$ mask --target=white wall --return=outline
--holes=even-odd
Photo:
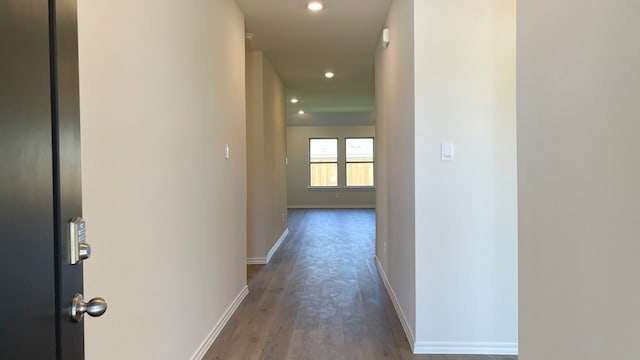
[[[247,180],[248,189],[247,226],[247,258],[254,262],[262,262],[287,227],[287,185],[285,161],[286,153],[286,140],[285,89],[278,75],[267,57],[260,51],[248,51],[246,65],[247,73],[247,162],[248,167]]]
[[[416,345],[422,352],[479,353],[517,352],[517,211],[515,85],[515,0],[429,0],[415,2],[415,85],[416,107],[415,119],[416,233],[416,282],[417,312]],[[443,142],[452,142],[457,150],[454,162],[441,162],[440,147]]]
[[[517,283],[517,231],[515,101],[515,1],[496,0],[412,1],[396,0],[392,4],[387,22],[391,35],[390,48],[379,48],[376,57],[377,126],[379,155],[378,228],[377,254],[407,328],[408,336],[416,353],[491,354],[516,353],[518,340]],[[440,146],[444,141],[456,144],[456,161],[447,163],[440,161]]]
[[[415,103],[414,88],[414,45],[413,0],[394,0],[391,5],[386,23],[390,30],[391,42],[388,48],[378,47],[376,54],[376,109],[377,119],[376,128],[377,136],[376,145],[378,160],[376,172],[377,190],[376,198],[377,229],[376,254],[397,298],[397,304],[403,314],[405,330],[408,334],[409,341],[413,344],[416,324],[415,314],[416,302],[415,292],[417,276],[415,272],[415,225],[414,126]]]
[[[287,175],[288,201],[290,207],[295,208],[300,207],[304,208],[311,207],[356,207],[375,208],[375,189],[349,189],[344,187],[345,179],[345,167],[344,162],[345,146],[344,142],[346,137],[375,137],[375,126],[322,126],[318,127],[304,126],[288,126],[287,131],[287,154],[288,158]],[[338,138],[338,173],[341,189],[308,189],[309,179],[308,152],[309,138]]]
[[[580,1],[518,0],[518,123],[520,282],[520,360],[555,360],[638,359],[637,337],[640,332],[640,289],[638,285],[640,244],[638,226],[640,222],[640,151],[640,110],[638,106],[640,70],[640,48],[638,44],[640,33],[640,3],[634,0]]]
[[[88,360],[137,359],[170,360],[191,358],[246,284],[245,262],[246,207],[244,23],[242,15],[233,0],[164,2],[150,1],[79,1],[79,37],[84,215],[88,223],[88,238],[93,247],[93,257],[85,263],[85,296],[104,296],[110,308],[102,318],[86,320],[86,356]],[[231,159],[224,160],[224,143],[231,145]]]

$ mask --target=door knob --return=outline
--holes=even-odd
[[[77,322],[83,319],[85,313],[93,317],[98,317],[102,315],[106,312],[107,308],[107,304],[104,299],[99,297],[93,298],[86,302],[84,300],[82,294],[76,294],[73,298],[72,302],[71,311],[71,315],[73,320]]]

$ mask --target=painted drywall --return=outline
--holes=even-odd
[[[82,1],[78,3],[84,215],[88,225],[87,236],[93,250],[91,259],[85,262],[85,296],[103,296],[110,303],[107,313],[98,319],[85,319],[87,360],[138,359],[171,360],[192,358],[246,285],[246,197],[244,24],[242,15],[233,0],[164,2],[146,1]],[[224,159],[224,143],[230,144],[230,159]]]
[[[285,89],[278,75],[267,57],[260,51],[248,51],[246,57],[247,125],[247,194],[248,198],[247,215],[247,259],[266,259],[269,252],[287,227],[287,185],[285,161],[286,155],[286,140]]]
[[[410,343],[413,343],[416,325],[415,320],[416,299],[415,294],[415,282],[417,278],[415,271],[415,213],[414,198],[415,194],[414,155],[414,57],[413,0],[394,0],[390,7],[386,25],[390,30],[390,44],[388,48],[378,47],[376,54],[376,112],[377,116],[376,129],[377,134],[376,143],[377,154],[379,161],[376,170],[377,191],[376,195],[377,207],[377,229],[376,254],[387,276],[392,294],[396,294],[400,317],[404,322]]]
[[[387,24],[392,38],[388,48],[379,47],[376,56],[376,82],[378,147],[380,162],[378,169],[378,224],[377,255],[402,319],[415,353],[502,354],[517,353],[518,332],[517,289],[517,201],[515,91],[515,2],[502,0],[410,1],[397,0],[392,3]],[[442,143],[454,143],[456,161],[442,162],[440,152]]]
[[[638,359],[637,335],[640,331],[640,288],[638,284],[640,245],[638,227],[640,220],[640,145],[638,141],[640,110],[638,105],[640,70],[640,49],[638,45],[640,5],[637,1],[581,1],[518,0],[518,51],[518,112],[520,316],[520,360],[557,360]]]
[[[287,117],[287,126],[308,126],[312,127],[325,126],[362,126],[375,125],[376,119],[375,112],[307,112],[301,115],[300,115],[297,110],[293,113],[289,113]],[[299,101],[298,109],[302,109],[306,106]],[[293,96],[289,96],[291,99]]]
[[[515,95],[515,0],[429,0],[415,2],[415,68],[415,128],[416,304],[416,352],[437,353],[517,353],[518,332],[517,285],[517,183]],[[441,143],[453,143],[455,147],[455,161],[445,162],[441,160]]]
[[[287,175],[287,190],[289,207],[296,208],[311,208],[316,207],[327,208],[338,207],[336,208],[350,207],[375,208],[375,190],[369,189],[349,189],[344,187],[344,142],[346,137],[375,137],[375,126],[325,126],[321,127],[295,126],[288,126],[287,131],[287,154],[288,158]],[[308,155],[308,144],[309,138],[338,138],[338,156],[339,160],[338,169],[339,184],[343,187],[340,189],[308,189],[309,178]]]

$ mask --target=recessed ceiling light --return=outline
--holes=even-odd
[[[298,99],[296,98],[291,98],[291,103],[295,103],[294,104],[298,102]]]
[[[332,72],[326,72],[325,75],[326,78],[332,78],[334,77],[334,73]]]
[[[300,115],[304,115],[305,111],[304,113],[304,110],[301,110],[297,113]]]
[[[323,4],[319,1],[313,1],[309,3],[308,4],[307,6],[309,10],[314,11],[319,11],[323,9]]]

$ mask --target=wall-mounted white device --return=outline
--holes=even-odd
[[[453,161],[455,158],[455,149],[454,144],[450,143],[444,143],[442,144],[441,145],[441,157],[442,161]]]
[[[383,47],[387,48],[389,46],[390,40],[390,32],[389,28],[384,28],[382,32],[382,43]]]

